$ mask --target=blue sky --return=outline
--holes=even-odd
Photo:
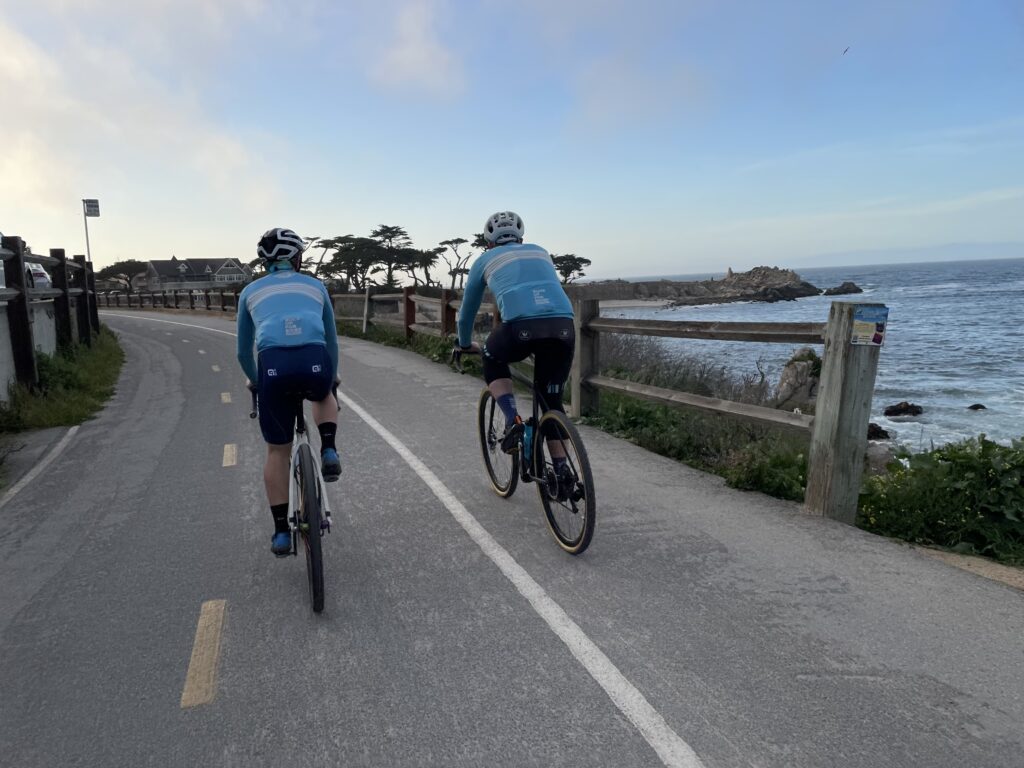
[[[873,261],[949,243],[1024,243],[1024,4],[1017,0],[854,2],[730,2],[726,0],[524,0],[517,2],[438,0],[218,0],[0,0],[0,231],[23,236],[37,252],[53,247],[84,251],[80,198],[100,198],[103,216],[89,221],[94,261],[223,255],[251,258],[259,233],[271,226],[289,226],[306,235],[366,234],[379,223],[403,225],[421,248],[458,235],[470,239],[493,210],[514,209],[525,218],[528,241],[593,259],[591,277],[693,273],[759,265],[810,266],[829,254],[878,251]]]

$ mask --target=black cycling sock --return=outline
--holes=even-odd
[[[275,528],[275,533],[289,532],[289,528],[287,519],[288,509],[288,502],[281,504],[271,505],[271,513],[273,517]]]
[[[567,465],[567,457],[552,457],[552,462],[555,470],[559,471]]]
[[[331,422],[325,422],[317,425],[321,441],[321,451],[328,449],[336,449],[335,440],[337,425]]]

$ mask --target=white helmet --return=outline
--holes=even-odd
[[[492,245],[499,245],[510,242],[522,240],[525,230],[525,226],[522,219],[516,213],[509,211],[502,211],[494,214],[488,218],[485,224],[483,235],[485,240]]]
[[[303,252],[306,246],[305,241],[291,229],[283,228],[274,228],[265,232],[259,241],[257,250],[258,256],[266,262],[272,262],[290,260],[295,261]]]

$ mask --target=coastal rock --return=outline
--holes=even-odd
[[[774,406],[780,409],[805,411],[816,398],[819,384],[820,368],[820,360],[811,348],[807,347],[797,351],[783,369],[775,392]]]
[[[982,410],[986,410],[987,408],[985,405],[978,403],[968,406],[968,409],[974,411]]]
[[[795,271],[762,266],[746,272],[734,272],[730,269],[723,279],[667,284],[647,283],[637,289],[647,294],[654,294],[664,298],[672,298],[674,305],[688,305],[745,301],[775,302],[788,301],[820,294],[820,289],[805,281]],[[671,288],[676,295],[670,297],[667,291]]]
[[[868,440],[890,440],[890,433],[877,424],[872,422],[868,426],[867,436]]]
[[[863,293],[863,289],[858,286],[852,281],[844,281],[841,285],[826,289],[823,295],[829,296],[853,294]]]
[[[923,414],[923,409],[921,406],[904,401],[888,407],[884,409],[884,415],[888,417],[895,416],[917,416]]]
[[[889,464],[896,458],[896,447],[892,441],[877,441],[868,443],[865,455],[865,474],[869,476],[877,476],[887,474]]]

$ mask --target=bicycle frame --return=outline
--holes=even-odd
[[[300,448],[304,443],[312,448],[307,432],[303,410],[303,401],[299,401],[289,467],[289,520],[295,528],[296,515],[300,502],[296,468],[298,464],[298,455]],[[314,461],[315,480],[320,500],[323,530],[330,532],[331,518],[331,511],[319,461]],[[293,554],[297,554],[297,547],[293,539]]]

